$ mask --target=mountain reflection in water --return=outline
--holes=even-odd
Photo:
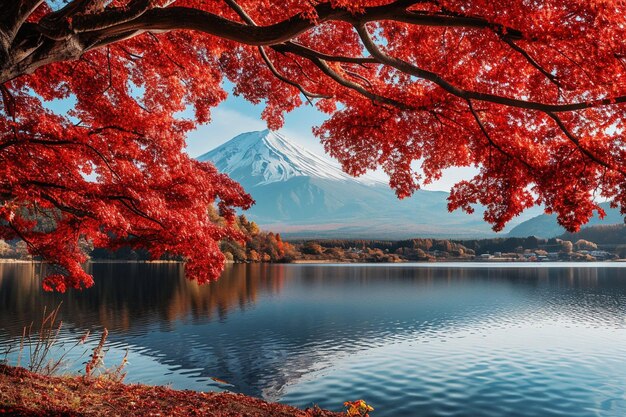
[[[63,338],[73,340],[86,329],[109,328],[111,352],[131,351],[128,380],[191,389],[227,389],[303,406],[315,403],[340,410],[342,401],[363,397],[377,406],[376,416],[503,415],[538,416],[610,416],[625,412],[626,362],[626,288],[625,269],[613,265],[561,264],[554,266],[455,264],[451,265],[229,265],[219,281],[202,286],[184,279],[184,266],[177,264],[90,264],[97,286],[87,290],[55,294],[42,292],[36,264],[0,264],[0,345],[21,334],[23,325],[39,318],[44,307],[52,308],[62,301]],[[226,380],[232,385],[222,386],[210,377]]]

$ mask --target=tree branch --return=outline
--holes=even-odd
[[[529,172],[534,172],[536,169],[526,161],[520,157],[513,156],[512,154],[505,150],[497,143],[493,140],[487,130],[475,109],[474,108],[471,100],[467,100],[468,107],[481,131],[491,146],[492,146],[508,158],[519,162],[526,166]]]
[[[622,103],[626,103],[626,96],[621,96],[610,98],[563,104],[553,104],[538,102],[530,100],[515,99],[497,95],[462,89],[450,83],[435,73],[418,67],[406,61],[391,56],[383,52],[373,41],[364,25],[355,25],[355,27],[366,48],[370,54],[380,62],[397,69],[403,72],[434,83],[449,93],[464,100],[472,100],[483,101],[518,108],[530,110],[536,110],[544,112],[568,112],[602,106]]]
[[[529,53],[518,45],[511,39],[508,37],[503,35],[499,35],[499,38],[512,48],[514,50],[523,56],[528,62],[545,76],[551,82],[560,88],[561,85],[557,77],[548,71],[539,64],[535,59],[531,57]]]
[[[87,211],[68,206],[60,202],[51,196],[45,193],[40,194],[44,199],[48,201],[56,208],[61,211],[72,215],[79,218],[88,217],[94,219],[97,217],[94,214]]]
[[[322,3],[315,6],[317,17],[316,22],[299,14],[277,23],[266,26],[259,26],[237,23],[223,17],[197,9],[182,7],[155,8],[148,10],[133,20],[120,19],[117,24],[109,23],[105,29],[94,22],[93,26],[84,25],[79,32],[100,32],[101,36],[107,37],[132,30],[152,30],[156,31],[186,29],[200,31],[250,45],[263,46],[282,43],[319,24],[330,20],[343,21],[355,24],[381,20],[390,20],[423,26],[439,26],[469,28],[483,28],[506,34],[513,39],[519,39],[524,36],[519,30],[494,23],[482,18],[408,11],[406,7],[421,2],[417,1],[398,1],[387,5],[364,8],[361,13],[354,14],[343,8],[334,8],[331,3]]]
[[[577,137],[570,131],[559,117],[555,114],[551,112],[545,112],[546,115],[553,119],[559,128],[569,141],[573,143],[579,150],[580,152],[594,162],[604,167],[619,173],[626,177],[626,171],[618,166],[610,162],[604,160],[582,145]]]
[[[330,96],[309,92],[300,84],[286,77],[279,72],[273,64],[262,46],[258,46],[258,50],[262,58],[274,76],[285,83],[297,88],[305,97],[312,106],[311,98],[330,98]],[[256,24],[252,18],[244,11],[242,7],[233,0],[225,0],[226,3],[240,16],[242,20],[250,25],[256,26]]]
[[[290,41],[280,44],[272,45],[272,49],[278,52],[283,53],[289,52],[302,57],[313,57],[321,59],[328,62],[336,62],[360,64],[379,64],[379,61],[370,57],[351,57],[339,55],[333,55],[320,52],[300,44],[294,41]]]
[[[437,74],[382,52],[371,39],[365,27],[366,22],[388,20],[415,25],[486,29],[493,31],[501,36],[506,43],[518,39],[525,39],[524,34],[519,30],[501,25],[480,17],[459,15],[451,12],[436,13],[406,10],[411,6],[424,1],[399,1],[380,6],[363,8],[362,12],[354,13],[326,2],[314,6],[319,19],[314,21],[300,14],[267,26],[260,26],[238,23],[213,13],[186,7],[149,8],[143,0],[133,0],[133,20],[127,17],[109,18],[104,29],[102,23],[85,24],[80,28],[81,33],[71,35],[68,39],[44,42],[22,39],[17,44],[32,44],[37,49],[20,63],[12,63],[13,67],[8,69],[0,69],[0,84],[23,73],[29,73],[46,64],[76,58],[86,51],[135,36],[145,31],[166,31],[180,29],[196,30],[248,45],[261,46],[272,46],[279,52],[290,52],[305,57],[316,56],[322,60],[320,53],[292,42],[293,38],[317,25],[330,21],[344,21],[354,25],[372,57],[324,57],[326,61],[353,62],[357,63],[374,62],[385,64],[408,74],[434,83],[446,91],[464,100],[484,101],[511,107],[549,112],[566,112],[626,102],[626,95],[616,97],[565,103],[547,103],[508,97],[464,89],[454,85]],[[544,69],[526,52],[518,47],[517,51],[525,56],[529,62],[548,77],[554,79],[551,73]],[[79,3],[90,2],[94,0],[77,0],[67,5],[74,7]],[[24,36],[37,37],[32,31],[27,31]],[[99,13],[88,14],[94,18],[109,11]]]
[[[71,141],[72,140],[53,141],[31,138],[29,139],[8,141],[0,144],[0,151],[15,145],[33,144],[47,146],[84,146],[92,151],[104,162],[107,167],[116,178],[121,179],[119,175],[112,167],[108,160],[101,152],[91,145],[83,142]]]
[[[402,110],[416,110],[416,108],[405,103],[400,102],[391,98],[379,95],[368,90],[362,86],[362,85],[346,79],[331,68],[325,61],[315,57],[307,57],[314,64],[325,74],[341,85],[357,92],[375,102],[378,102],[392,106]]]
[[[8,45],[10,45],[19,29],[27,19],[45,0],[10,0],[8,1],[3,1],[0,5],[0,31],[6,38]]]

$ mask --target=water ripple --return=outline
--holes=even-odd
[[[364,398],[376,408],[375,417],[418,416],[623,417],[626,413],[626,288],[623,268],[567,265],[533,267],[508,265],[416,265],[384,266],[244,265],[230,267],[218,282],[202,287],[185,280],[178,265],[113,265],[93,265],[97,285],[93,290],[56,295],[41,293],[38,280],[27,266],[0,266],[0,352],[21,333],[21,325],[38,317],[44,305],[53,306],[63,299],[61,339],[71,344],[88,329],[96,332],[107,326],[110,332],[106,365],[116,365],[129,350],[128,380],[198,390],[233,390],[301,406],[318,405],[340,411],[344,400]],[[97,333],[85,347],[69,356],[77,371],[84,367],[85,352],[97,344]]]

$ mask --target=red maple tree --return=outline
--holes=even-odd
[[[498,230],[524,209],[541,203],[569,230],[576,230],[600,209],[596,199],[610,199],[616,207],[626,208],[626,174],[623,112],[626,99],[626,2],[601,0],[492,1],[488,0],[333,0],[329,2],[302,0],[269,1],[265,0],[14,0],[0,3],[0,80],[3,107],[0,117],[0,239],[22,238],[33,252],[59,268],[43,282],[46,289],[89,286],[93,281],[79,266],[83,259],[76,242],[85,237],[100,246],[130,245],[148,248],[154,257],[166,252],[186,256],[188,275],[202,281],[217,278],[224,260],[215,241],[242,237],[230,226],[209,222],[206,208],[217,200],[227,218],[235,207],[248,208],[252,199],[236,184],[209,164],[193,161],[183,151],[187,131],[210,120],[210,110],[227,96],[221,85],[226,78],[235,85],[235,92],[254,103],[265,102],[264,118],[272,129],[281,127],[283,114],[308,101],[330,116],[316,131],[329,153],[339,159],[346,171],[354,175],[382,166],[400,197],[408,196],[423,184],[439,178],[443,169],[456,166],[479,166],[480,172],[473,178],[453,186],[448,208],[472,211],[472,204],[486,205],[485,219]],[[69,98],[76,104],[68,114],[54,113],[45,102]],[[180,112],[191,106],[195,111],[193,120],[181,119]]]

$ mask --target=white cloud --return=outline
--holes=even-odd
[[[267,129],[266,123],[259,118],[262,110],[262,105],[253,105],[240,98],[231,95],[222,103],[212,111],[212,122],[206,125],[202,125],[188,135],[187,146],[187,153],[193,157],[201,155],[209,151],[242,133],[246,132]],[[319,112],[310,106],[304,106],[286,115],[284,127],[279,132],[317,154],[333,159],[325,153],[323,148],[319,141],[312,133],[312,128],[321,124],[327,116]],[[460,180],[472,178],[479,171],[471,166],[461,168],[452,168],[445,170],[441,179],[422,188],[427,190],[449,191],[454,184]],[[386,174],[379,169],[371,174],[378,178],[387,180]]]
[[[198,126],[198,129],[190,133],[187,138],[187,153],[193,157],[201,155],[211,150],[241,133],[266,129],[265,122],[259,119],[228,108],[220,106],[216,108],[212,111],[212,123]]]

